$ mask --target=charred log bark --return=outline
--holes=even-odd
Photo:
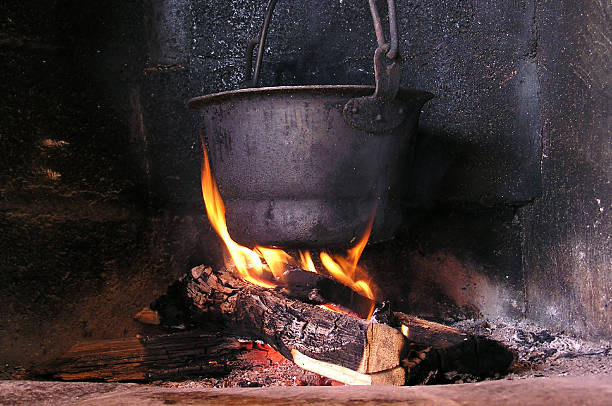
[[[283,288],[288,297],[298,299],[306,303],[317,304],[331,304],[351,312],[364,319],[369,319],[376,305],[375,301],[359,294],[352,289],[331,278],[318,274],[312,272],[308,272],[298,268],[293,268],[284,272],[283,277]]]

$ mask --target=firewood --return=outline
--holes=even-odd
[[[171,287],[168,292],[151,306],[157,312],[162,324],[208,325],[212,322],[220,324],[226,334],[262,341],[275,348],[287,358],[296,361],[295,357],[298,353],[301,360],[312,360],[311,365],[325,366],[332,371],[334,365],[365,375],[385,372],[394,376],[393,380],[397,383],[397,367],[404,368],[405,382],[411,384],[424,383],[441,373],[455,371],[482,376],[490,376],[506,370],[513,361],[513,353],[498,342],[468,335],[456,329],[400,313],[392,313],[386,308],[386,315],[380,313],[376,320],[387,320],[391,325],[383,324],[329,311],[287,296],[285,286],[274,289],[262,288],[235,278],[227,269],[216,272],[202,266],[194,269]],[[372,378],[358,377],[356,381],[363,381]],[[403,325],[407,335],[401,333]],[[325,376],[342,381],[335,376]]]
[[[375,301],[359,294],[352,289],[331,278],[322,275],[296,268],[291,268],[283,273],[283,277],[282,286],[289,297],[296,298],[306,303],[321,304],[332,304],[340,308],[346,309],[354,313],[359,317],[367,319],[370,317],[375,306]]]
[[[78,343],[57,359],[37,368],[34,373],[39,376],[46,376],[64,380],[138,381],[150,381],[164,379],[182,379],[192,376],[215,377],[225,375],[234,369],[270,356],[267,352],[253,347],[252,343],[240,342],[235,338],[195,330],[184,332],[152,336],[133,337],[117,339],[93,340]],[[252,355],[257,351],[261,353],[258,358]]]
[[[217,272],[200,265],[169,287],[168,292],[135,316],[141,322],[155,325],[206,328],[223,334],[210,334],[197,330],[168,335],[88,342],[79,344],[71,349],[62,357],[37,371],[45,375],[67,380],[93,379],[110,381],[172,379],[193,375],[212,377],[224,374],[241,363],[248,348],[234,337],[263,341],[302,368],[348,384],[419,384],[429,382],[444,373],[454,371],[483,377],[506,371],[513,361],[513,353],[503,345],[490,339],[472,336],[450,327],[397,312],[393,313],[389,303],[378,304],[373,318],[369,321],[350,314],[337,313],[312,304],[325,302],[325,296],[347,301],[356,310],[374,304],[371,300],[340,289],[338,294],[331,293],[336,283],[302,271],[294,272],[276,289],[262,288],[236,278],[226,269]]]
[[[398,330],[387,325],[375,323],[349,315],[337,313],[287,297],[281,289],[268,289],[259,287],[238,279],[225,269],[215,273],[210,268],[196,267],[169,289],[169,293],[152,305],[153,309],[163,313],[167,307],[173,308],[171,324],[181,321],[175,316],[178,308],[183,314],[183,324],[207,325],[211,322],[222,323],[224,331],[229,334],[254,340],[260,340],[276,349],[288,359],[292,359],[292,349],[316,360],[332,363],[362,373],[374,373],[398,367],[406,339]]]
[[[400,386],[405,384],[405,368],[398,366],[391,369],[375,373],[369,374],[360,373],[338,365],[313,359],[302,354],[296,350],[292,350],[292,357],[294,362],[302,368],[348,385],[393,385]]]
[[[421,348],[432,348],[427,357],[427,361],[433,364],[429,367],[444,372],[454,371],[471,374],[477,377],[487,377],[506,372],[515,360],[516,354],[507,347],[496,341],[488,338],[475,336],[442,324],[407,315],[399,312],[395,312],[393,323],[404,331],[405,335],[412,344]]]

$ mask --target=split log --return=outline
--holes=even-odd
[[[240,342],[235,338],[207,333],[198,330],[171,334],[103,340],[92,340],[79,343],[72,347],[61,357],[36,369],[34,374],[64,380],[137,381],[151,381],[165,379],[183,379],[194,376],[217,377],[227,375],[232,369],[260,364],[266,365],[281,361],[282,357],[276,353],[250,342]]]
[[[406,373],[405,369],[399,366],[391,369],[375,373],[367,374],[360,373],[338,365],[318,360],[305,356],[296,350],[292,350],[293,361],[300,367],[309,371],[314,372],[348,385],[403,385],[405,382],[405,377]]]

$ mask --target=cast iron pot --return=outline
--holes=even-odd
[[[188,101],[188,106],[200,110],[203,117],[203,131],[213,172],[226,207],[227,224],[232,238],[246,245],[259,244],[265,245],[311,247],[347,246],[356,241],[364,232],[374,211],[375,215],[370,241],[379,241],[392,238],[400,225],[402,216],[402,199],[407,189],[406,178],[413,159],[414,143],[420,111],[423,104],[433,96],[425,91],[398,88],[401,71],[398,55],[393,0],[388,0],[392,42],[386,44],[376,9],[370,1],[379,45],[374,56],[376,87],[348,85],[310,86],[294,86],[249,88],[197,97]],[[253,79],[247,81],[250,86],[256,85],[268,23],[276,0],[271,0],[261,36],[250,43],[247,53],[249,62],[254,45],[259,41],[259,51]]]

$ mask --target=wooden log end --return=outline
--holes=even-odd
[[[363,373],[374,373],[382,371],[389,370],[398,366],[406,344],[406,339],[400,331],[385,324],[371,323],[368,327],[366,334],[367,341],[362,360],[360,365],[357,371]]]

